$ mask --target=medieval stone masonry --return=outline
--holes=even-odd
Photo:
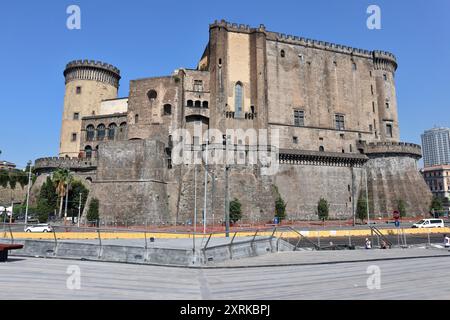
[[[244,222],[268,221],[273,218],[276,189],[287,203],[287,214],[289,219],[317,219],[317,203],[321,197],[329,201],[331,218],[351,218],[359,196],[368,193],[371,216],[386,216],[391,214],[400,199],[405,201],[409,215],[423,214],[428,211],[431,194],[417,168],[417,161],[421,156],[420,146],[400,141],[395,83],[396,59],[393,54],[382,51],[371,51],[267,31],[263,24],[256,28],[222,21],[216,21],[209,26],[209,41],[196,69],[177,69],[169,76],[131,80],[128,98],[116,97],[121,73],[116,67],[104,63],[84,60],[70,62],[64,72],[66,83],[59,158],[36,159],[36,167],[40,174],[35,189],[55,167],[69,167],[90,186],[90,196],[100,199],[101,218],[107,221],[126,221],[130,224],[159,223],[184,223],[194,218],[194,175],[197,171],[197,198],[198,212],[202,212],[204,200],[203,178],[207,169],[206,208],[208,222],[224,220],[225,210],[226,175],[224,163],[206,163],[205,158],[197,164],[174,162],[178,151],[174,145],[181,144],[194,155],[217,152],[226,147],[242,150],[236,154],[245,162],[229,166],[228,174],[229,197],[239,199],[243,206]],[[264,163],[247,161],[252,148],[260,148],[248,137],[241,139],[225,134],[226,129],[267,130],[269,138],[274,131],[280,133],[277,141],[269,139],[268,155],[276,155],[277,169],[274,174],[264,174]],[[206,129],[217,129],[226,136],[217,140],[203,138]],[[175,133],[180,129],[185,129],[192,134],[189,140],[184,140]]]

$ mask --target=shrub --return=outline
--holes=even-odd
[[[321,198],[318,203],[318,213],[319,219],[328,219],[329,211],[329,205],[327,201],[325,199]]]
[[[92,198],[89,204],[88,212],[86,217],[88,221],[97,221],[98,223],[99,217],[99,200],[96,198]]]
[[[238,221],[242,218],[242,213],[241,204],[237,198],[234,198],[234,200],[230,202],[230,210],[229,208],[230,216],[230,220],[232,223],[236,223]]]

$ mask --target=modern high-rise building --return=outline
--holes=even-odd
[[[440,165],[446,165],[450,164],[450,128],[434,128],[426,131],[422,135],[422,146],[424,162],[425,167]]]

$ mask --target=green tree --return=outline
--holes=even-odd
[[[287,204],[285,202],[282,198],[277,186],[275,185],[273,185],[273,187],[275,195],[276,200],[275,201],[275,217],[277,217],[279,221],[280,222],[286,218],[286,208]]]
[[[356,216],[361,220],[362,224],[367,217],[368,217],[367,206],[367,198],[364,196],[360,196],[357,203],[357,207]]]
[[[327,219],[329,214],[329,205],[326,199],[320,198],[319,202],[318,203],[318,208],[317,212],[318,212],[319,219]]]
[[[60,199],[59,213],[59,217],[62,217],[63,200],[66,193],[69,185],[73,180],[73,176],[71,172],[67,169],[59,169],[53,173],[53,181],[56,187],[56,191]]]
[[[9,175],[7,171],[5,170],[0,170],[0,186],[4,188],[7,188],[9,181]]]
[[[89,204],[89,206],[86,218],[89,221],[96,221],[98,226],[99,214],[99,200],[96,198],[92,198]]]
[[[406,204],[404,200],[402,199],[398,199],[397,202],[397,209],[400,214],[400,217],[406,217]]]
[[[238,221],[242,218],[242,213],[241,204],[237,198],[234,198],[234,200],[230,202],[230,220],[232,223],[236,223]]]
[[[430,211],[439,212],[444,211],[442,199],[440,197],[434,196],[433,197],[432,202],[430,207]]]
[[[78,180],[74,180],[71,185],[68,198],[69,199],[68,206],[69,216],[74,217],[74,216],[78,216],[78,208],[80,204],[80,193],[81,195],[81,205],[80,214],[83,212],[89,192],[88,190],[82,182]]]

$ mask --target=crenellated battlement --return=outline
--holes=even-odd
[[[421,146],[416,144],[411,143],[399,142],[379,142],[375,143],[370,143],[366,145],[365,152],[368,155],[387,155],[385,156],[394,155],[408,155],[414,158],[419,159],[422,157]]]
[[[120,70],[114,66],[100,61],[88,60],[75,60],[68,63],[65,68],[64,73],[66,84],[74,80],[90,80],[108,83],[118,88],[119,84],[120,77]]]
[[[314,48],[332,51],[370,59],[374,59],[374,63],[376,64],[376,68],[388,68],[388,64],[395,69],[397,68],[397,64],[395,56],[391,53],[384,51],[372,51],[328,42],[281,33],[266,31],[265,25],[261,24],[258,28],[252,28],[248,25],[233,23],[228,22],[224,20],[216,21],[210,25],[210,28],[221,27],[233,32],[249,33],[260,32],[264,33],[268,40]]]
[[[376,50],[378,51],[373,51],[373,57],[374,65],[375,69],[380,70],[384,70],[389,71],[394,73],[397,68],[397,61],[395,56],[391,53],[384,51],[380,51]]]
[[[74,158],[56,157],[46,157],[44,158],[40,158],[35,160],[35,168],[39,171],[43,171],[51,169],[65,168],[76,171],[81,171],[92,170],[97,167],[97,162],[95,158],[89,159]]]
[[[115,73],[120,76],[120,70],[116,67],[110,64],[100,61],[90,60],[84,59],[86,60],[75,60],[70,62],[66,65],[66,69],[73,67],[92,67],[101,68]]]

